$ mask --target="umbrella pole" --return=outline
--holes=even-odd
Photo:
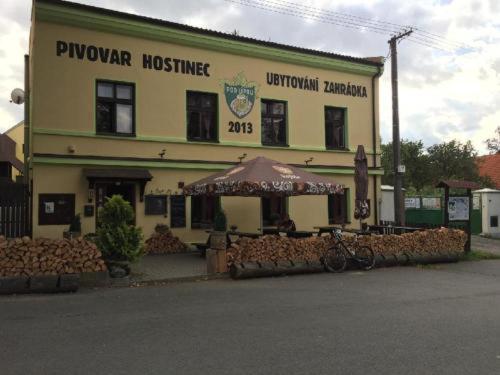
[[[259,217],[260,223],[260,233],[263,234],[263,210],[262,197],[260,197],[260,219]]]

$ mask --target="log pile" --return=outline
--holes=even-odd
[[[256,262],[301,261],[317,261],[322,257],[325,251],[335,241],[331,236],[299,239],[269,235],[257,239],[241,238],[230,246],[227,253],[228,264],[252,261]],[[342,239],[348,247],[368,245],[373,249],[376,254],[387,255],[397,255],[407,252],[422,254],[438,254],[444,252],[451,252],[458,253],[463,251],[466,240],[466,234],[459,230],[443,228],[396,235],[381,235],[359,236],[357,244],[355,244],[355,237],[345,232]]]
[[[101,257],[102,255],[94,243],[87,241],[82,238],[67,240],[69,239],[46,239],[42,238],[32,239],[26,236],[21,238],[9,239],[7,240],[4,236],[0,236],[0,277],[19,276],[56,275],[69,274],[87,272],[97,272],[106,270],[105,264]]]
[[[169,229],[161,232],[156,232],[152,234],[150,238],[145,241],[145,254],[169,254],[185,252],[188,248],[186,244],[181,241],[178,237],[174,236]]]

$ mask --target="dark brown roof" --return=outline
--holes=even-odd
[[[8,135],[4,134],[0,134],[0,161],[9,163],[15,168],[19,171],[23,171],[23,162],[17,159],[15,152],[15,148],[16,144],[14,140],[11,139]]]
[[[136,21],[140,21],[194,33],[213,36],[222,38],[232,40],[274,48],[276,48],[313,55],[343,60],[374,66],[383,67],[384,65],[380,58],[362,58],[321,51],[283,44],[230,34],[202,28],[190,26],[174,22],[148,17],[92,6],[67,1],[57,0],[36,0],[34,2],[51,4],[68,7],[80,10]]]
[[[146,169],[131,169],[127,168],[107,169],[104,168],[100,169],[87,169],[86,167],[83,171],[84,176],[88,179],[113,179],[136,180],[151,180],[153,177],[150,172]]]
[[[472,189],[478,189],[481,187],[478,183],[470,181],[458,180],[444,180],[439,182],[436,186],[436,187],[441,188],[447,187],[451,188]]]

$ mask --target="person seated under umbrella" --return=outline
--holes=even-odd
[[[285,213],[282,218],[280,222],[278,224],[278,231],[287,232],[292,231],[296,231],[296,226],[294,222],[290,217],[289,214]]]

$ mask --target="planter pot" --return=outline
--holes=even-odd
[[[60,292],[75,292],[79,289],[80,283],[80,274],[64,274],[59,277],[59,281],[58,288]]]
[[[130,262],[128,261],[109,260],[105,260],[106,265],[108,269],[109,274],[111,278],[122,278],[128,276],[130,273]]]
[[[222,250],[226,250],[228,246],[227,233],[224,231],[212,231],[210,234],[210,248],[213,249]]]
[[[32,276],[30,279],[30,292],[35,293],[54,293],[58,291],[57,285],[58,287],[59,276],[55,275],[40,275],[36,276]]]
[[[0,277],[0,294],[12,294],[27,293],[29,290],[29,277],[21,276],[15,276],[17,277],[11,276],[13,277]]]
[[[77,238],[81,236],[81,232],[77,232],[65,231],[63,233],[63,238],[69,240]]]

